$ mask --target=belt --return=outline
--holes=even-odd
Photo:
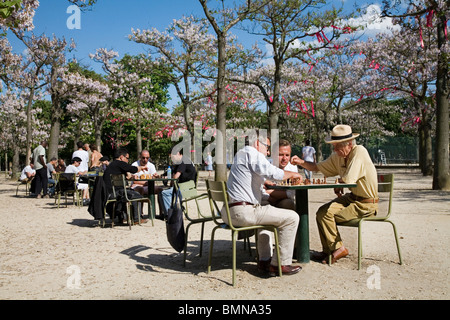
[[[379,199],[371,198],[366,198],[354,195],[355,194],[351,193],[350,196],[353,200],[363,203],[378,203],[379,201]]]
[[[244,206],[247,205],[254,206],[254,204],[247,202],[237,202],[229,204],[229,208],[236,206],[240,206],[240,205]]]

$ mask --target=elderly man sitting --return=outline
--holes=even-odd
[[[329,158],[321,162],[317,163],[305,161],[296,156],[292,158],[291,163],[302,166],[304,168],[311,171],[319,171],[328,177],[340,175],[339,181],[342,183],[356,183],[356,188],[350,188],[350,193],[344,194],[342,188],[335,189],[335,193],[337,198],[322,206],[318,209],[316,219],[322,245],[323,251],[316,259],[325,259],[321,262],[328,263],[325,258],[332,253],[332,263],[348,255],[348,249],[344,247],[342,240],[337,228],[336,222],[345,222],[357,218],[367,217],[376,214],[378,209],[378,192],[377,173],[374,165],[366,148],[356,144],[355,139],[359,134],[353,133],[351,127],[347,125],[336,125],[331,132],[331,137],[325,141],[333,146],[333,152]]]

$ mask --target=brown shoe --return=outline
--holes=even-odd
[[[281,266],[282,275],[292,275],[297,273],[302,269],[300,266],[284,265],[286,266]],[[278,266],[269,265],[269,271],[271,276],[275,276],[279,275]]]
[[[143,224],[147,223],[148,221],[148,219],[142,219],[141,218],[140,223],[137,221],[134,222],[134,225]]]
[[[338,260],[345,257],[349,254],[349,252],[347,248],[343,248],[345,249],[340,252],[340,253],[335,256],[333,253],[331,259],[331,264],[333,264]],[[328,259],[326,259],[321,262],[324,264],[328,264]],[[335,252],[338,250],[339,250],[338,248]]]

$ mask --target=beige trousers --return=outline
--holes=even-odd
[[[340,197],[339,197],[319,208],[316,215],[316,220],[322,245],[323,251],[324,252],[329,254],[338,249],[343,245],[336,223],[339,223],[349,221],[353,219],[367,217],[376,214],[378,208],[378,204],[365,203],[357,202],[350,198],[350,192]]]
[[[243,205],[241,206],[235,206],[230,208],[230,214],[233,225],[238,226],[267,225],[271,225],[277,227],[279,238],[280,260],[282,265],[288,265],[292,264],[292,258],[296,234],[299,221],[299,216],[295,211],[274,207],[270,205],[260,206]],[[272,250],[272,246],[270,236],[264,236],[259,230],[258,235],[258,254],[260,258],[270,258]],[[222,217],[225,223],[228,223],[225,210],[223,208],[222,213]],[[275,266],[277,262],[276,251],[274,251],[274,256],[271,263]]]

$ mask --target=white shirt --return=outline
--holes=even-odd
[[[147,162],[146,166],[148,169],[148,171],[144,172],[145,171],[140,171],[134,174],[137,176],[141,176],[143,174],[150,174],[152,175],[156,173],[156,169],[153,163]],[[141,166],[140,161],[141,160],[139,160],[135,162],[131,165],[137,167]]]
[[[247,146],[236,153],[227,183],[228,193],[230,197],[230,203],[243,201],[255,204],[260,204],[262,195],[261,190],[261,186],[264,182],[264,178],[278,180],[282,180],[284,176],[284,171],[271,164],[264,155],[254,148],[255,147]]]
[[[21,173],[20,178],[21,181],[26,179],[27,178],[28,178],[26,173],[30,173],[32,174],[36,172],[34,169],[33,170],[29,164],[28,166],[27,166],[23,169]]]
[[[314,162],[314,155],[316,152],[314,148],[310,146],[306,146],[302,148],[303,158],[304,161],[313,162]]]
[[[285,171],[296,172],[298,173],[298,167],[295,165],[293,165],[289,162],[285,167],[284,169]],[[286,190],[287,197],[292,200],[296,199],[295,198],[295,190]],[[266,190],[263,186],[261,187],[262,193],[262,199],[267,201],[269,197],[269,195],[266,191]]]
[[[72,164],[68,166],[67,165],[65,172],[66,173],[72,173],[76,174],[81,171],[84,171],[79,168],[81,168],[81,164],[77,167]],[[88,188],[88,184],[82,183],[78,183],[78,178],[76,178],[77,186],[78,189],[84,189]]]
[[[74,157],[78,157],[82,160],[79,167],[79,171],[88,171],[89,169],[89,154],[87,151],[83,150],[76,150],[72,155],[72,160]]]
[[[67,166],[65,170],[65,173],[72,173],[76,174],[82,170],[80,170],[81,166],[81,163],[79,167],[74,166],[76,165],[70,164],[72,165]]]

